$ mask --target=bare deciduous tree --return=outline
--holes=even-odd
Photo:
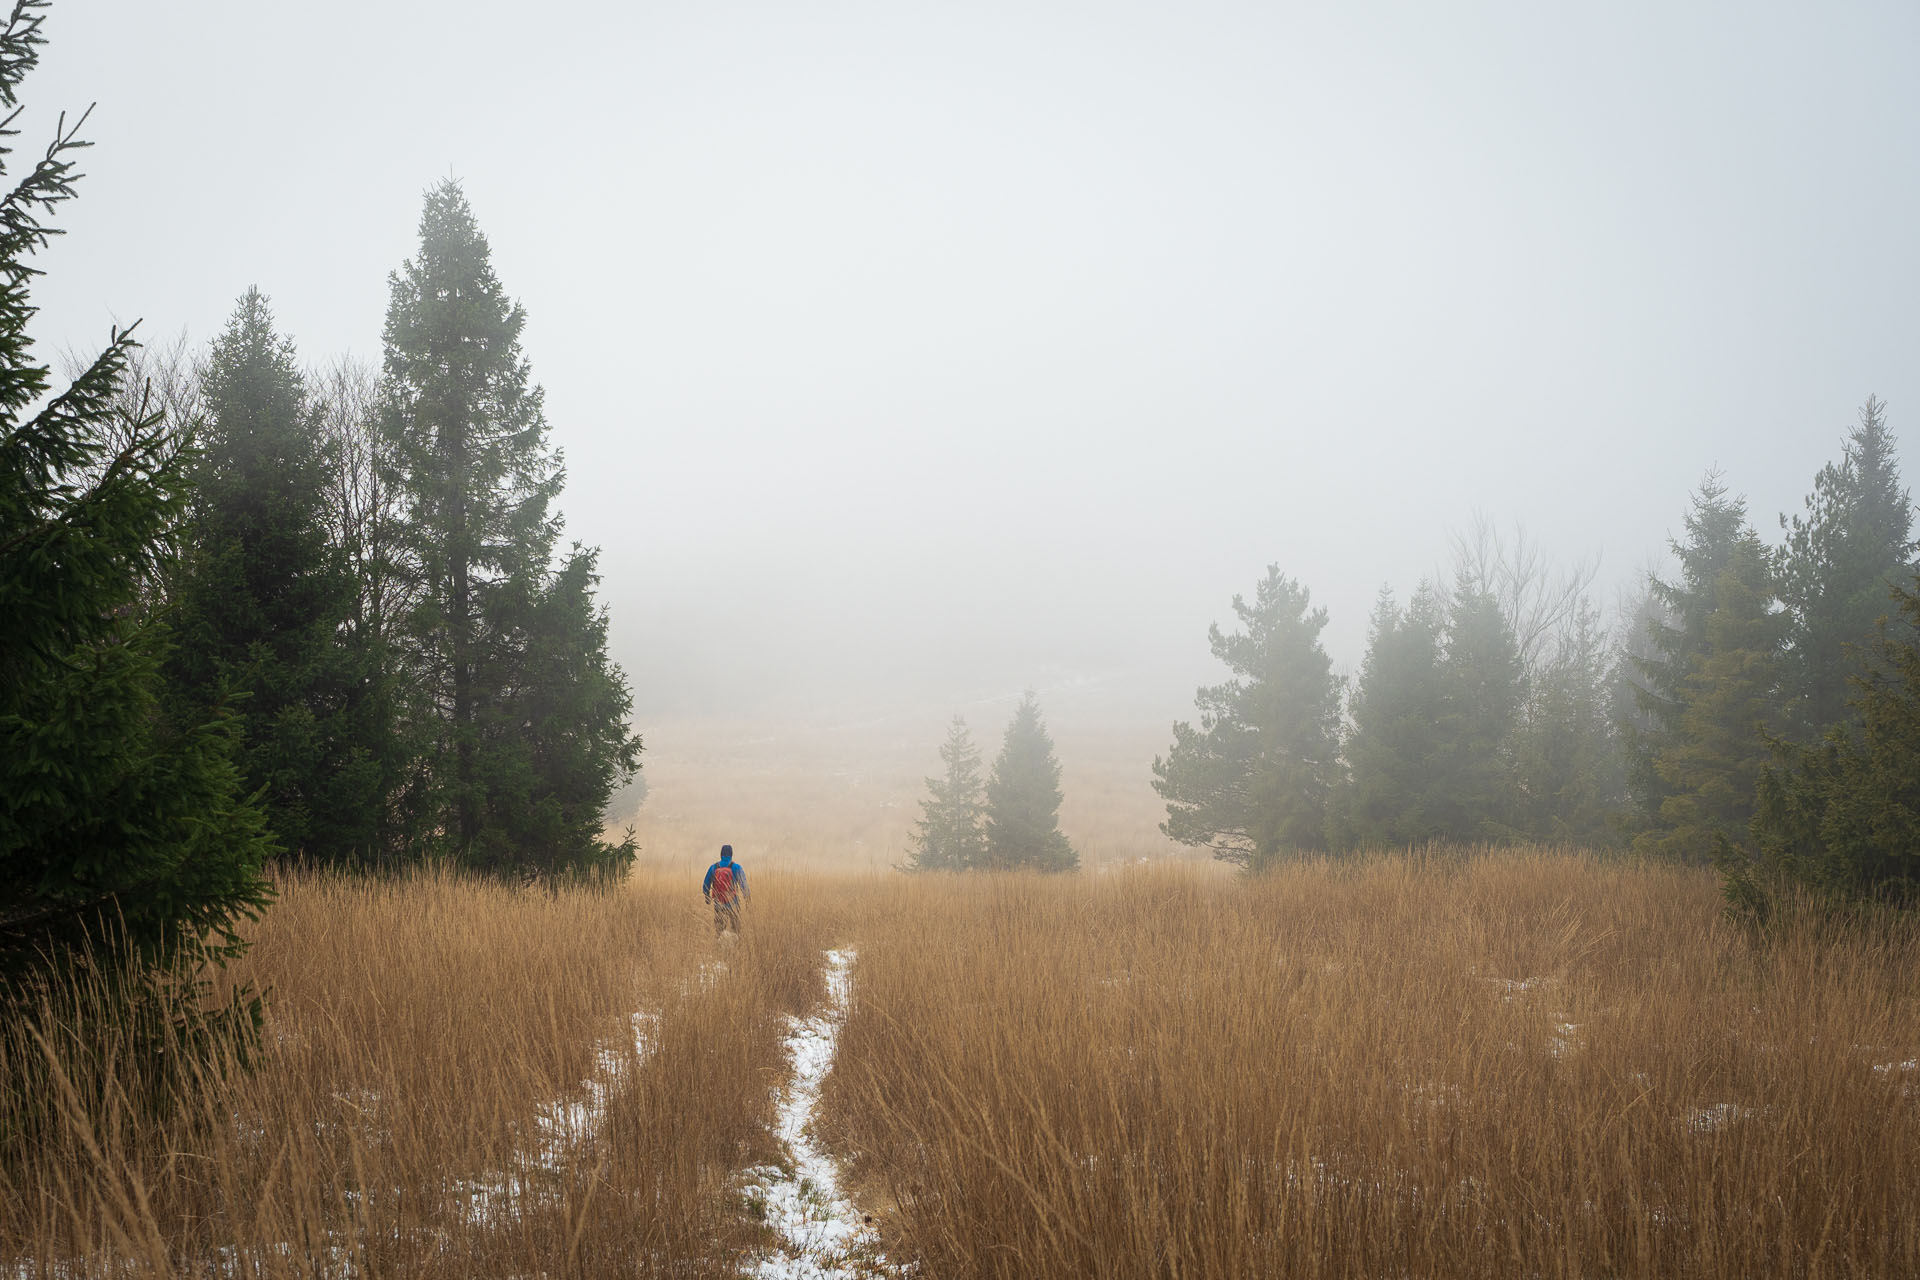
[[[1598,554],[1581,558],[1563,570],[1556,570],[1538,543],[1518,524],[1509,541],[1483,513],[1476,513],[1469,529],[1452,536],[1454,572],[1452,579],[1442,577],[1439,592],[1443,606],[1450,608],[1453,582],[1463,580],[1493,596],[1511,628],[1528,677],[1533,679],[1556,652],[1564,636],[1591,610],[1590,593],[1599,571]]]
[[[307,387],[319,410],[318,417],[331,460],[329,505],[333,539],[347,557],[359,587],[359,596],[349,624],[368,638],[379,638],[406,602],[404,579],[395,572],[394,534],[402,513],[387,479],[389,444],[380,431],[377,419],[380,392],[378,374],[370,365],[348,356],[307,373]]]
[[[147,345],[135,345],[128,350],[126,372],[112,401],[112,439],[116,450],[123,449],[143,434],[142,424],[153,422],[183,444],[190,437],[201,414],[202,357],[192,350],[184,329],[173,337]],[[58,362],[63,377],[70,382],[80,377],[97,357],[69,349],[61,353]]]

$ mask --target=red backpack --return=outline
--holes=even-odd
[[[734,872],[731,866],[723,865],[715,868],[711,888],[715,901],[723,905],[729,903],[733,894]]]

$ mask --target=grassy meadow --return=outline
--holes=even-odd
[[[1920,1276],[1920,928],[1798,931],[1759,951],[1722,922],[1712,876],[1546,849],[1295,866],[1249,883],[1201,860],[1165,857],[1142,756],[1101,762],[1061,736],[1069,800],[1064,825],[1089,862],[1078,877],[893,875],[941,724],[928,734],[874,726],[794,738],[693,725],[650,735],[651,797],[636,819],[646,853],[631,880],[609,892],[514,890],[433,873],[383,882],[288,874],[231,978],[267,992],[266,1034],[252,1071],[196,1069],[164,1116],[133,1103],[149,1087],[124,1044],[70,1033],[80,1015],[64,1006],[0,1033],[1,1131],[30,1134],[0,1166],[0,1276],[731,1276],[748,1274],[778,1246],[745,1172],[783,1159],[772,1130],[790,1018],[822,1008],[824,950],[854,948],[851,1003],[815,1122],[888,1262],[843,1258],[839,1273],[963,1277]],[[696,880],[722,838],[739,848],[755,890],[742,938],[716,941]]]
[[[901,1252],[942,1276],[1892,1276],[1920,1274],[1920,996],[1911,983],[1920,947],[1915,934],[1824,942],[1803,935],[1761,955],[1719,922],[1716,886],[1705,873],[1615,866],[1543,849],[1481,857],[1294,867],[1245,886],[1180,868],[1136,870],[1073,884],[1014,877],[889,889],[864,925],[855,1005],[829,1086],[825,1126]]]

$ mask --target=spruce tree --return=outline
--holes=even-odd
[[[1519,795],[1515,821],[1521,833],[1531,840],[1601,846],[1618,839],[1614,817],[1625,799],[1625,761],[1613,718],[1613,670],[1605,634],[1592,607],[1583,603],[1530,684],[1525,716],[1517,737],[1516,772]]]
[[[173,585],[178,643],[167,667],[173,701],[203,708],[235,696],[243,733],[238,759],[247,787],[264,795],[270,830],[284,850],[302,859],[328,863],[372,862],[380,855],[386,804],[399,764],[387,709],[377,697],[377,657],[346,628],[357,591],[345,558],[330,536],[327,502],[331,462],[290,341],[277,334],[266,298],[249,289],[214,345],[202,379],[190,547]]]
[[[1447,697],[1442,670],[1444,618],[1432,589],[1423,583],[1404,610],[1384,591],[1372,617],[1369,646],[1350,706],[1352,723],[1346,746],[1348,777],[1335,806],[1334,845],[1349,849],[1401,848],[1447,836],[1443,787],[1437,766]]]
[[[1750,530],[1735,546],[1716,583],[1701,645],[1692,655],[1692,668],[1678,689],[1679,713],[1672,733],[1652,762],[1667,791],[1653,825],[1634,839],[1635,851],[1698,864],[1712,863],[1726,847],[1750,849],[1749,825],[1755,810],[1756,785],[1767,759],[1767,734],[1778,730],[1779,655],[1784,621],[1775,606],[1765,550]]]
[[[1809,742],[1846,717],[1850,675],[1859,668],[1864,648],[1873,640],[1877,620],[1886,614],[1889,590],[1905,580],[1914,552],[1911,496],[1900,483],[1896,443],[1887,425],[1884,403],[1870,396],[1846,442],[1842,459],[1821,469],[1803,515],[1780,520],[1787,536],[1777,560],[1778,591],[1791,619],[1785,663],[1788,725],[1796,736]]]
[[[1512,837],[1518,796],[1515,762],[1516,733],[1527,690],[1524,664],[1511,626],[1491,591],[1464,578],[1455,585],[1448,611],[1445,651],[1439,669],[1442,697],[1432,769],[1433,819],[1443,835],[1458,841],[1491,841]]]
[[[620,869],[632,859],[632,841],[609,844],[600,834],[606,799],[637,767],[640,742],[626,727],[630,699],[624,677],[605,655],[606,616],[592,605],[596,553],[576,547],[555,567],[561,519],[550,507],[565,481],[560,458],[548,445],[542,398],[520,346],[525,312],[508,299],[491,266],[489,248],[458,185],[447,181],[428,193],[420,225],[420,253],[393,276],[385,336],[382,424],[389,446],[388,479],[408,516],[395,541],[396,568],[410,580],[411,599],[404,622],[404,678],[413,695],[409,710],[428,760],[415,800],[434,847],[474,867],[511,874]]]
[[[491,599],[486,617],[495,633],[509,637],[479,669],[485,678],[475,729],[479,788],[483,799],[479,839],[463,854],[470,865],[490,872],[555,876],[625,872],[636,852],[631,830],[618,842],[604,839],[604,823],[613,795],[637,770],[640,743],[626,725],[632,702],[620,670],[606,659],[608,615],[595,601],[598,550],[574,546],[544,579],[510,580]]]
[[[945,770],[944,778],[926,778],[930,798],[921,802],[922,812],[904,868],[908,870],[964,870],[984,866],[987,861],[985,828],[985,796],[980,754],[963,718],[955,716],[940,754]]]
[[[0,204],[0,978],[11,985],[86,946],[125,946],[124,959],[158,965],[231,955],[242,945],[235,929],[270,898],[259,869],[271,848],[259,810],[245,799],[231,758],[236,726],[221,708],[178,720],[163,715],[161,670],[168,644],[158,599],[187,503],[183,431],[157,414],[115,414],[134,341],[125,329],[64,389],[52,393],[50,370],[31,357],[30,255],[57,232],[43,220],[74,194],[74,150],[85,145],[64,123],[51,147]],[[38,60],[44,2],[21,0],[0,30],[0,102],[16,108],[19,85]]]
[[[1161,830],[1179,843],[1211,847],[1216,857],[1242,865],[1262,865],[1285,851],[1318,850],[1326,846],[1329,802],[1338,778],[1340,690],[1319,637],[1327,622],[1326,610],[1312,608],[1307,590],[1270,565],[1251,604],[1236,594],[1232,603],[1243,629],[1227,635],[1216,625],[1208,630],[1212,652],[1234,675],[1225,683],[1197,690],[1199,726],[1177,721],[1168,757],[1154,760],[1155,789],[1167,803],[1168,817]]]
[[[1707,647],[1707,620],[1716,609],[1719,579],[1749,535],[1745,499],[1730,496],[1718,473],[1711,471],[1694,491],[1685,520],[1685,538],[1669,541],[1680,571],[1672,581],[1649,574],[1648,632],[1638,647],[1649,652],[1631,658],[1633,695],[1637,716],[1622,724],[1627,756],[1627,778],[1631,807],[1627,827],[1633,834],[1663,825],[1659,809],[1674,790],[1655,767],[1658,756],[1681,741],[1681,720],[1688,702],[1683,686],[1693,677],[1696,657]]]
[[[1064,797],[1060,785],[1061,770],[1040,714],[1035,695],[1029,690],[1010,721],[987,787],[986,832],[986,864],[997,869],[1021,868],[1052,872],[1072,871],[1078,868],[1078,856],[1058,827],[1058,811]]]
[[[1920,591],[1917,584],[1892,590],[1898,617],[1880,624],[1865,667],[1855,680],[1848,717],[1811,747],[1777,741],[1778,758],[1761,772],[1756,811],[1751,826],[1756,850],[1722,859],[1732,904],[1765,915],[1772,894],[1782,882],[1812,888],[1843,899],[1858,898],[1909,908],[1920,905]]]

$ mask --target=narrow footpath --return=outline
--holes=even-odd
[[[628,1016],[633,1052],[628,1054],[617,1040],[596,1045],[593,1076],[583,1080],[577,1093],[542,1104],[535,1115],[534,1144],[516,1151],[511,1170],[455,1183],[455,1191],[466,1198],[466,1220],[477,1223],[497,1223],[512,1215],[532,1196],[550,1193],[553,1176],[562,1173],[579,1150],[603,1129],[611,1096],[626,1085],[630,1067],[644,1067],[653,1053],[660,1025],[660,1012],[641,1008]]]
[[[863,1280],[888,1273],[874,1234],[861,1213],[840,1191],[836,1165],[815,1141],[810,1128],[823,1080],[833,1064],[839,1030],[847,1016],[855,951],[848,949],[825,952],[829,999],[826,1011],[807,1019],[791,1018],[787,1041],[794,1072],[779,1105],[776,1133],[787,1154],[780,1167],[764,1166],[748,1171],[747,1193],[764,1206],[766,1222],[782,1237],[779,1252],[757,1261],[748,1273],[764,1280]]]

